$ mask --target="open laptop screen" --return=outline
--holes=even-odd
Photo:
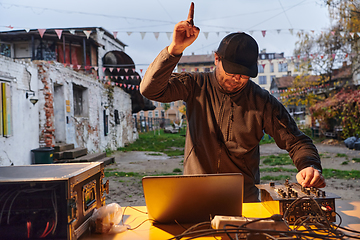
[[[183,175],[161,176],[145,176],[142,180],[144,195],[149,217],[159,223],[195,223],[205,221],[210,221],[215,215],[238,216],[242,216],[243,190],[243,175],[239,173],[231,173],[227,174],[215,174]]]

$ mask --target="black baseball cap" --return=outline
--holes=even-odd
[[[216,53],[220,56],[224,70],[228,73],[233,74],[239,74],[248,76],[253,78],[257,76],[258,72],[257,62],[259,51],[258,45],[254,38],[247,34],[243,32],[239,32],[235,33],[232,33],[224,37],[221,42]]]

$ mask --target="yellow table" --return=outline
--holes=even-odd
[[[130,207],[122,208],[125,210],[124,215],[124,224],[128,224],[132,228],[138,227],[134,230],[130,230],[122,233],[114,234],[94,234],[86,233],[81,236],[79,240],[93,240],[97,239],[112,240],[155,240],[168,239],[180,234],[186,230],[178,225],[157,225],[148,220],[148,216],[146,213],[146,208],[144,205],[139,207]],[[354,230],[360,231],[360,201],[352,202],[338,200],[336,201],[337,207],[337,211],[342,218],[343,222],[341,226],[353,229]],[[244,203],[243,208],[243,216],[251,218],[259,218],[270,217],[271,215],[261,203]],[[212,236],[207,238],[200,238],[203,239],[214,239]],[[221,237],[216,239],[222,239]],[[192,226],[190,225],[186,227]]]

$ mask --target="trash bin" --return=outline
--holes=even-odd
[[[32,163],[35,164],[48,164],[53,163],[53,160],[54,148],[50,147],[43,147],[41,148],[33,149],[31,150],[32,154]]]

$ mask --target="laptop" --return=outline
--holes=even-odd
[[[207,174],[185,175],[155,176],[145,176],[142,180],[143,190],[149,218],[159,223],[196,223],[206,221],[211,221],[216,215],[235,216],[242,216],[243,192],[244,179],[242,174],[238,173],[230,173],[228,174]]]

